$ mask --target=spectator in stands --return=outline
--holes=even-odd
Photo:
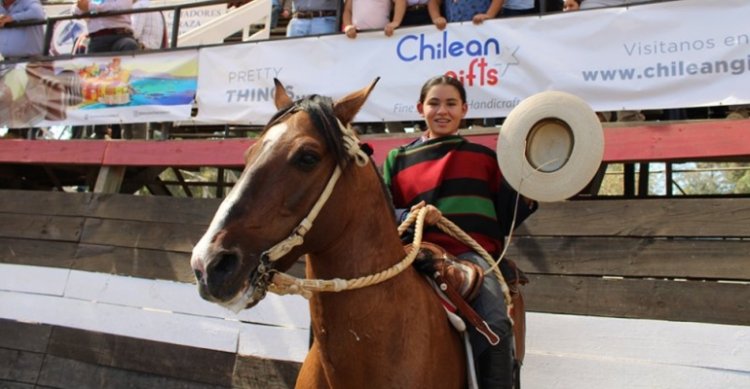
[[[393,19],[393,23],[400,21],[399,25],[394,26],[394,29],[400,26],[415,26],[431,24],[433,23],[428,10],[428,4],[429,0],[394,0]]]
[[[399,26],[400,20],[396,23],[391,22],[390,17],[393,4],[391,0],[345,0],[344,9],[342,17],[346,36],[353,39],[356,38],[358,30],[365,30],[384,29],[386,36],[391,36],[395,28]],[[401,5],[406,4],[402,0]]]
[[[271,28],[275,28],[278,26],[278,22],[280,18],[284,19],[288,19],[291,15],[290,5],[289,0],[272,0],[271,23]]]
[[[475,24],[480,24],[485,20],[494,18],[498,15],[502,8],[503,0],[469,0],[459,1],[449,0],[445,1],[441,0],[430,0],[428,4],[429,13],[434,24],[439,30],[443,30],[447,23],[454,22],[472,21]]]
[[[538,13],[539,11],[538,7],[535,7],[535,0],[506,0],[503,2],[502,13],[503,18],[504,17],[526,15]]]
[[[167,47],[167,31],[164,16],[160,10],[159,12],[135,13],[131,15],[131,21],[133,28],[134,37],[140,44],[143,49],[151,50],[163,48]],[[133,9],[145,9],[150,7],[149,0],[134,0]]]
[[[340,0],[292,0],[292,17],[287,27],[287,37],[291,37],[317,35],[334,33],[339,30],[338,19],[338,13],[341,5]]]
[[[39,0],[3,0],[0,4],[0,54],[6,59],[18,59],[42,55],[44,35],[43,25],[39,25],[23,27],[7,27],[8,23],[24,21],[45,20],[45,12]]]
[[[10,27],[6,25],[16,22],[40,20],[45,20],[45,12],[39,0],[3,0],[0,4],[0,58],[15,60],[29,58],[42,55],[44,35],[43,25],[39,25],[23,27]],[[26,123],[25,119],[31,119],[36,111],[30,103],[24,104],[24,99],[19,98],[20,93],[3,93],[4,85],[0,85],[0,100],[2,104],[0,111],[4,111],[4,120],[13,124],[14,120],[18,123]],[[9,128],[7,137],[35,139],[36,128]],[[0,66],[0,74],[11,71],[13,66],[9,67]],[[17,108],[25,105],[23,109]]]
[[[140,49],[138,43],[134,37],[131,19],[130,15],[125,14],[121,15],[93,18],[87,19],[87,27],[89,36],[88,53],[94,53],[109,52],[132,51]],[[96,3],[90,0],[77,0],[74,10],[74,14],[78,15],[86,13],[96,14],[94,13],[128,10],[133,8],[132,0],[102,0]]]

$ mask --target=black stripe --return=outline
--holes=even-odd
[[[441,198],[456,196],[481,196],[485,197],[489,200],[493,200],[494,196],[493,192],[491,192],[487,182],[482,180],[470,178],[460,178],[458,179],[452,179],[443,181],[440,188],[440,192]]]

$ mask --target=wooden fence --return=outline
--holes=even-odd
[[[750,325],[750,198],[727,199],[686,199],[590,200],[545,204],[515,232],[508,253],[532,279],[524,290],[529,311]],[[72,193],[0,190],[0,263],[60,268],[182,282],[194,282],[189,263],[190,251],[205,229],[220,201],[213,200],[84,193]],[[169,344],[56,325],[26,323],[0,319],[0,359],[0,385],[36,385],[67,388],[121,386],[134,383],[141,386],[197,388],[210,387],[248,387],[281,388],[291,386],[300,364],[240,355],[234,353]]]

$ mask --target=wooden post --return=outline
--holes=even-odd
[[[125,166],[102,166],[99,171],[94,188],[94,193],[119,193],[123,180],[126,168]]]

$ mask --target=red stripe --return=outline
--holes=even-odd
[[[469,251],[473,251],[473,249],[450,236],[441,232],[425,232],[424,235],[423,240],[436,244],[442,247],[451,254],[455,256]],[[491,239],[484,235],[473,233],[468,233],[472,238],[491,255],[494,256],[501,252],[502,247],[499,242]]]
[[[394,194],[394,200],[396,207],[404,207],[410,204],[415,197],[424,192],[435,188],[443,181],[453,179],[473,179],[489,181],[491,187],[498,187],[497,162],[489,156],[480,153],[464,151],[451,151],[442,158],[418,163],[398,172],[394,179],[394,188],[400,188]]]

